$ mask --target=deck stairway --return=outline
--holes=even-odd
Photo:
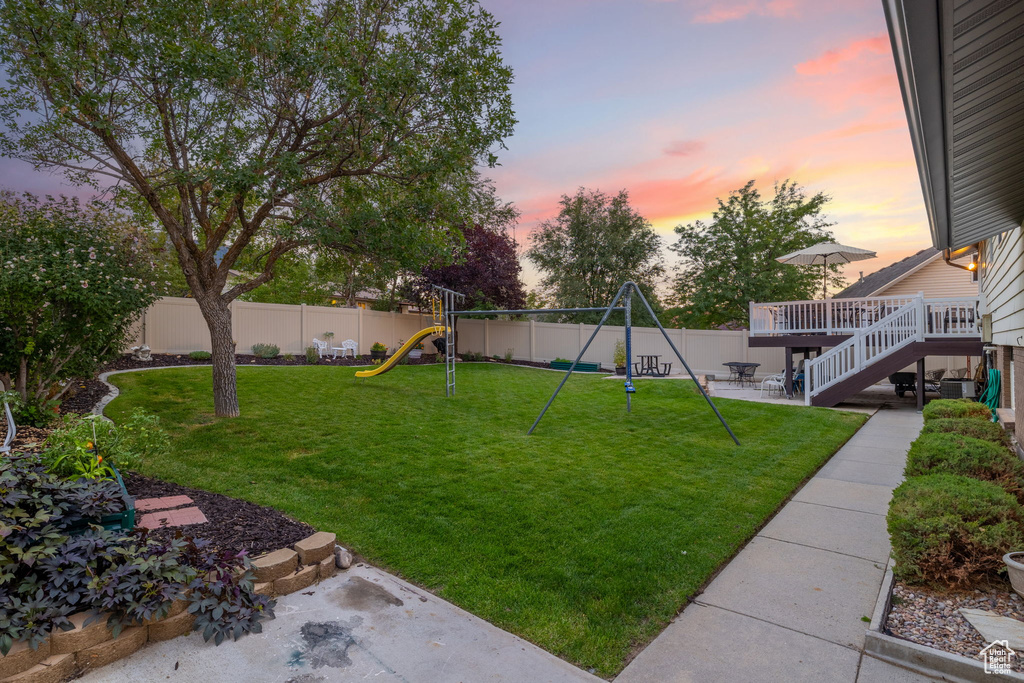
[[[981,347],[977,298],[927,299],[920,295],[915,297],[836,300],[766,304],[751,304],[751,335],[797,335],[811,340],[816,335],[844,335],[844,340],[805,364],[805,403],[816,406],[832,406],[888,376],[930,355],[980,355]]]

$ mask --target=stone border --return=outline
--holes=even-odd
[[[75,626],[71,631],[55,631],[34,651],[24,642],[15,643],[7,656],[0,656],[0,683],[58,683],[86,671],[96,669],[133,654],[149,642],[160,642],[192,633],[195,616],[188,612],[186,600],[175,600],[164,619],[144,621],[141,625],[127,627],[115,639],[107,626],[107,614],[101,614],[86,627],[87,612],[73,614],[69,618]],[[265,580],[261,583],[254,583],[254,592],[271,597],[283,596],[306,588],[334,575],[339,568],[348,569],[353,563],[353,553],[337,545],[334,533],[318,532],[286,548],[260,556],[252,561],[252,571]]]
[[[983,683],[996,680],[1024,681],[1024,674],[1016,672],[999,676],[984,673],[983,662],[922,645],[884,633],[884,626],[890,610],[894,580],[892,569],[893,561],[890,557],[869,627],[866,632],[864,654],[933,678],[960,683]]]

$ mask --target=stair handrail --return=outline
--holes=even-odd
[[[869,327],[858,330],[848,339],[805,364],[805,404],[809,406],[813,397],[833,385],[849,377],[909,344],[924,339],[925,304],[923,296],[917,296],[910,302],[896,309]]]

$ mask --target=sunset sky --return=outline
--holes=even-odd
[[[674,225],[709,216],[717,198],[753,179],[769,197],[774,180],[792,178],[812,192],[823,191],[834,197],[826,209],[839,242],[877,250],[879,258],[850,265],[848,277],[878,269],[931,244],[916,169],[880,0],[482,0],[501,23],[505,58],[515,71],[513,98],[519,123],[498,168],[490,171],[504,199],[515,201],[524,214],[516,235],[522,241],[536,223],[555,214],[559,197],[581,186],[612,192],[627,188],[633,204],[669,242]]]
[[[488,170],[503,198],[516,202],[523,214],[516,236],[525,246],[530,229],[557,212],[559,197],[582,186],[611,193],[628,189],[633,204],[670,243],[674,225],[710,215],[716,200],[753,178],[769,197],[773,181],[792,178],[812,192],[823,191],[833,196],[827,210],[839,242],[875,249],[880,258],[851,265],[847,276],[871,272],[931,244],[880,0],[481,0],[500,21],[504,57],[515,73],[513,100],[519,122],[497,169]],[[34,172],[22,162],[0,160],[0,185],[19,191],[79,194],[58,176]],[[538,277],[527,264],[524,275],[531,287]]]

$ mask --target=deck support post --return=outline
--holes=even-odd
[[[793,347],[786,346],[785,349],[785,391],[788,398],[793,398]]]
[[[917,411],[922,412],[924,405],[925,381],[925,358],[923,357],[917,361],[916,386],[916,391]]]

